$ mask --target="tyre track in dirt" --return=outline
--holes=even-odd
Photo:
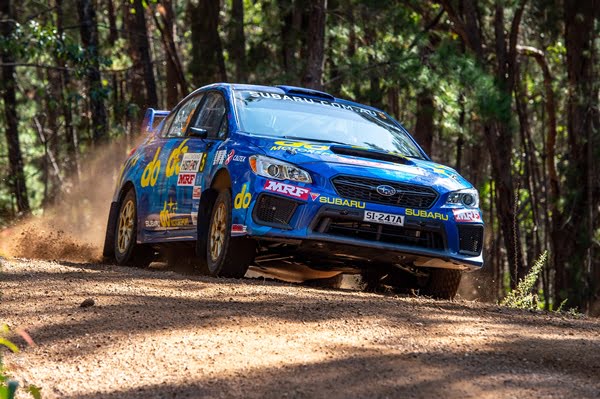
[[[3,353],[6,365],[17,380],[42,386],[43,398],[135,398],[232,397],[269,398],[428,397],[495,398],[526,397],[589,398],[600,397],[600,319],[579,319],[561,315],[515,311],[494,305],[463,301],[436,301],[424,298],[390,296],[347,290],[324,290],[257,279],[216,279],[161,270],[127,268],[109,265],[13,259],[3,260],[0,275],[0,322],[25,329],[37,344],[29,347],[18,336],[13,338],[23,350],[17,354]],[[93,298],[96,305],[86,308],[78,307],[85,298]]]

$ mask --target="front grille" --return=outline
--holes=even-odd
[[[472,255],[479,255],[482,249],[483,241],[483,226],[477,225],[462,225],[458,224],[459,240],[459,252],[462,253]]]
[[[328,234],[364,240],[419,247],[424,248],[441,250],[445,249],[442,233],[398,226],[391,226],[360,221],[355,221],[339,218],[331,218],[323,233]]]
[[[253,211],[253,216],[256,222],[277,227],[289,228],[290,227],[289,223],[298,205],[297,202],[280,197],[264,194],[262,194],[258,199]]]
[[[429,187],[390,181],[383,181],[375,179],[352,176],[338,176],[332,179],[332,182],[338,195],[344,198],[354,199],[362,201],[418,209],[427,209],[431,207],[437,199],[438,195],[436,191]],[[393,187],[397,192],[391,196],[384,196],[378,193],[376,188],[381,185],[387,185]]]

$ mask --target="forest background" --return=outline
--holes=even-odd
[[[118,147],[119,156],[125,157],[137,137],[145,108],[169,109],[195,88],[221,81],[306,86],[384,109],[403,123],[435,161],[454,167],[479,189],[487,230],[484,256],[487,265],[478,277],[479,296],[484,300],[498,300],[525,275],[539,255],[548,250],[549,256],[536,289],[541,307],[554,310],[562,303],[593,314],[600,314],[600,96],[599,62],[600,48],[600,0],[220,0],[1,0],[0,5],[1,99],[0,128],[6,136],[0,142],[0,229],[33,215],[40,215],[70,193],[89,164],[85,160],[107,143],[125,139],[127,145]]]

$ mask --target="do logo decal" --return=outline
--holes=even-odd
[[[152,161],[148,163],[141,177],[141,183],[140,181],[142,187],[147,187],[148,185],[153,186],[155,185],[160,171],[161,162],[158,158],[161,150],[160,146],[156,151]]]
[[[249,207],[251,200],[252,196],[251,195],[247,190],[247,184],[243,184],[241,192],[236,195],[234,201],[234,208],[237,209],[245,209]]]
[[[180,164],[180,156],[188,152],[188,146],[184,146],[189,139],[185,139],[178,147],[174,149],[169,157],[167,164],[166,171],[166,177],[170,177],[175,174],[179,174]]]

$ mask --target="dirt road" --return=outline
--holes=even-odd
[[[324,290],[270,281],[215,279],[160,270],[143,270],[103,265],[21,260],[3,260],[0,275],[0,322],[27,330],[37,345],[29,348],[21,338],[14,338],[23,350],[18,354],[5,354],[5,362],[16,379],[42,386],[43,398],[181,398],[185,397],[304,398],[320,397],[335,398],[366,397],[381,398],[511,398],[556,397],[583,398],[600,397],[600,320],[516,311],[467,301],[444,302],[420,298],[387,296],[347,290]],[[96,305],[82,309],[79,304],[90,297]]]

